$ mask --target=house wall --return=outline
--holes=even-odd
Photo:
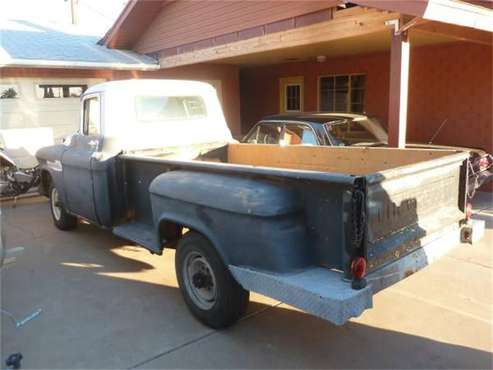
[[[472,147],[478,147],[493,152],[492,71],[492,47],[469,43],[455,43],[439,46],[414,47],[411,52],[408,127],[407,133],[409,141],[428,142],[443,121],[447,118],[447,122],[433,142],[440,144],[449,144]],[[263,116],[279,112],[279,79],[283,77],[296,76],[304,76],[304,103],[305,111],[318,111],[318,79],[320,75],[362,73],[366,73],[366,91],[365,106],[367,114],[377,116],[386,127],[388,110],[389,70],[389,53],[380,53],[330,59],[323,63],[296,63],[248,68],[243,69],[241,73],[241,108],[242,128],[243,134]]]
[[[208,39],[208,43],[218,43],[231,42],[232,37],[246,38],[257,35],[266,31],[256,27],[268,24],[272,26],[266,30],[276,32],[290,26],[289,22],[295,22],[298,27],[314,21],[308,14],[330,8],[336,2],[323,1],[223,1],[174,1],[164,6],[147,29],[139,39],[133,48],[136,52],[151,53],[185,45],[189,48],[212,45],[200,45],[200,41]],[[292,19],[302,15],[309,16],[296,20]],[[285,24],[276,22],[286,20]]]
[[[0,68],[1,81],[10,81],[19,80],[23,81],[22,85],[23,95],[29,95],[29,99],[24,102],[19,99],[15,104],[0,102],[0,108],[2,128],[13,127],[34,127],[52,125],[55,129],[57,138],[62,137],[78,128],[79,116],[79,99],[55,99],[42,103],[49,107],[52,111],[62,109],[66,112],[65,117],[52,121],[48,118],[40,119],[40,115],[33,112],[38,110],[40,102],[34,97],[34,81],[44,81],[57,82],[65,81],[81,83],[86,80],[89,85],[104,81],[138,78],[173,79],[185,79],[206,81],[212,84],[217,90],[222,103],[225,116],[230,128],[234,135],[239,135],[241,131],[240,120],[239,70],[237,66],[203,64],[158,71],[132,71],[98,70],[15,68]],[[65,106],[61,109],[59,104],[61,100],[68,100],[61,103]],[[13,111],[17,112],[17,116],[8,116]],[[19,114],[23,116],[21,122]]]

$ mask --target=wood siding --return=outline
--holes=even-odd
[[[255,33],[255,27],[274,23],[329,8],[333,5],[331,1],[217,1],[210,2],[202,1],[176,1],[164,6],[147,30],[137,42],[134,48],[137,52],[149,53],[196,42],[218,36],[223,36],[238,31]],[[299,26],[304,25],[301,18]],[[277,26],[282,30],[282,23]]]

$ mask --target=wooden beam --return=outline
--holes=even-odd
[[[465,1],[457,0],[344,0],[363,6],[367,6],[422,18],[432,21],[437,21],[486,31],[493,32],[493,10],[488,8],[471,4]]]
[[[399,14],[386,12],[365,12],[365,13],[318,23],[313,25],[265,35],[231,43],[171,56],[160,57],[160,64],[162,68],[169,68],[178,66],[222,60],[239,56],[314,44],[343,39],[384,31],[390,29],[384,22],[399,18]]]
[[[407,115],[408,97],[409,64],[410,58],[410,47],[407,32],[399,33],[392,31],[391,49],[390,56],[390,76],[389,99],[389,116],[388,120],[389,142],[389,146],[401,148],[405,148],[406,140]]]
[[[428,23],[419,24],[412,28],[410,32],[415,33],[435,34],[452,38],[463,41],[467,41],[490,46],[493,44],[493,33],[470,28],[466,28],[459,26],[437,22],[426,22]]]
[[[415,17],[414,18],[410,20],[399,28],[398,33],[401,33],[409,31],[410,29],[422,24],[429,22],[431,22],[423,18]]]

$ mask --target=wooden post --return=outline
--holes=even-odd
[[[398,33],[392,29],[392,35],[390,57],[390,73],[389,104],[388,128],[389,136],[389,146],[392,147],[404,148],[406,141],[407,111],[408,103],[408,89],[409,71],[410,47],[407,32]]]

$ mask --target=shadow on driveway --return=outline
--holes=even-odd
[[[9,353],[20,351],[25,357],[24,368],[130,368],[134,367],[165,368],[470,368],[492,368],[491,353],[477,348],[477,343],[467,344],[471,335],[491,335],[491,326],[466,317],[449,320],[449,316],[436,315],[436,311],[415,311],[413,307],[406,310],[402,302],[374,308],[389,311],[388,319],[381,325],[366,315],[343,326],[338,327],[255,294],[249,309],[249,316],[230,329],[218,332],[203,326],[189,314],[179,292],[174,274],[174,251],[168,251],[162,256],[155,256],[112,235],[110,231],[81,223],[75,232],[60,232],[52,226],[47,203],[20,204],[17,209],[6,209],[4,223],[8,246],[23,245],[25,250],[16,263],[2,270],[2,307],[22,317],[38,307],[44,309],[42,315],[19,330],[2,317],[2,362]],[[396,317],[400,316],[415,319],[416,330],[408,330]],[[432,335],[426,326],[433,326]],[[455,337],[447,337],[451,331]]]

